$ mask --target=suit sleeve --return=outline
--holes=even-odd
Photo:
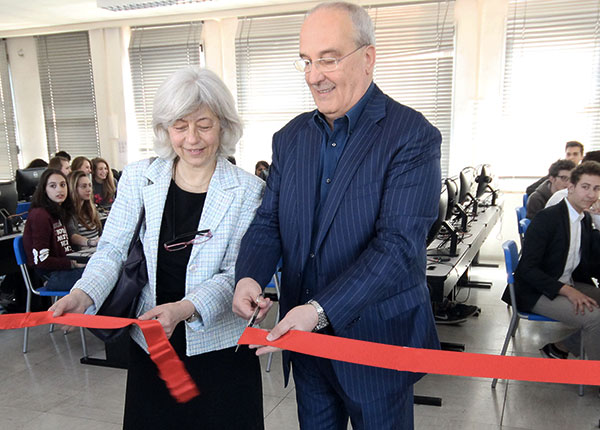
[[[416,274],[424,263],[418,260],[424,258],[426,235],[438,212],[441,176],[440,167],[440,156],[441,136],[438,130],[421,117],[419,123],[413,127],[412,134],[403,138],[407,141],[398,151],[388,167],[384,179],[383,193],[374,236],[356,261],[319,294],[315,298],[324,309],[335,332],[342,329],[360,314],[362,309],[394,294],[407,293],[406,300],[413,301],[422,300],[422,289],[426,281],[424,272]]]
[[[549,248],[550,242],[555,236],[554,231],[557,227],[557,220],[549,219],[547,211],[543,211],[532,221],[527,230],[523,244],[522,253],[515,275],[517,283],[516,293],[519,294],[518,283],[521,280],[532,286],[535,290],[552,300],[556,297],[563,283],[551,276],[543,269],[546,256],[545,251]]]
[[[91,297],[97,310],[101,306],[118,280],[122,267],[127,257],[129,245],[132,239],[139,216],[143,204],[141,194],[143,171],[149,163],[137,163],[126,167],[123,173],[122,180],[119,185],[119,198],[115,200],[105,226],[96,251],[88,263],[82,276],[73,287],[81,289]]]
[[[242,237],[250,224],[260,202],[264,184],[259,185],[251,184],[246,191],[239,216],[236,220],[236,226],[230,238],[219,272],[188,293],[184,298],[193,303],[201,318],[201,324],[189,325],[191,329],[201,329],[207,326],[214,325],[221,315],[227,312],[231,313],[231,305],[233,298],[234,286],[234,269]]]

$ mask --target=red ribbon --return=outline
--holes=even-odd
[[[159,321],[155,320],[141,320],[93,315],[73,314],[65,314],[59,317],[52,317],[53,311],[0,315],[0,329],[13,329],[37,326],[51,323],[72,326],[91,328],[116,329],[125,327],[134,324],[139,326],[146,340],[150,357],[158,368],[160,378],[164,380],[171,395],[180,403],[185,403],[199,395],[199,390],[169,342]]]
[[[270,342],[266,340],[267,331],[255,328],[247,328],[237,343],[241,344],[266,345],[328,359],[401,371],[475,377],[572,384],[600,385],[600,361],[592,360],[568,360],[505,356],[412,348],[382,344],[301,331],[292,330],[277,340]]]

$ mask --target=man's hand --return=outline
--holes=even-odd
[[[246,277],[239,280],[236,286],[233,298],[232,311],[245,320],[249,320],[254,312],[257,306],[261,308],[257,317],[256,322],[257,323],[261,322],[265,317],[273,304],[270,299],[261,297],[262,289],[254,279]]]
[[[287,314],[271,331],[267,336],[267,341],[274,341],[282,336],[290,330],[311,331],[318,325],[318,315],[316,309],[309,304],[293,307]],[[250,348],[257,349],[256,355],[262,355],[279,350],[278,348],[267,346],[250,345]]]
[[[167,338],[170,338],[174,330],[178,323],[190,317],[195,310],[193,303],[188,300],[182,300],[182,301],[163,304],[155,307],[145,313],[138,318],[140,320],[144,320],[157,319],[163,327]]]
[[[565,296],[574,306],[575,314],[584,315],[586,306],[591,313],[594,308],[598,308],[599,306],[597,302],[592,298],[586,295],[575,288],[566,284],[559,290],[559,294]]]

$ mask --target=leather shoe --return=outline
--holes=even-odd
[[[544,345],[540,350],[541,355],[546,358],[559,359],[567,359],[568,357],[568,352],[564,352],[559,349],[552,343],[547,343],[549,344]]]

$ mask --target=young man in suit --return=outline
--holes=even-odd
[[[591,278],[600,275],[600,231],[593,229],[589,208],[598,201],[600,193],[600,163],[589,161],[581,164],[571,172],[567,198],[555,205],[540,211],[532,221],[526,233],[520,260],[515,272],[515,289],[518,308],[556,319],[578,330],[559,342],[546,344],[540,351],[545,357],[565,359],[570,352],[578,356],[581,332],[588,359],[599,360],[600,356],[600,290],[594,286]],[[502,300],[510,301],[507,288]]]
[[[426,235],[438,212],[440,184],[440,133],[419,113],[390,99],[372,82],[375,59],[375,42],[373,24],[364,8],[350,3],[323,3],[307,14],[300,35],[300,57],[294,66],[304,75],[318,110],[299,115],[274,135],[272,163],[262,204],[242,243],[236,266],[236,288],[232,309],[243,318],[249,319],[258,301],[261,319],[270,307],[268,300],[257,299],[282,257],[281,320],[273,329],[267,339],[275,340],[290,330],[317,331],[336,336],[395,345],[429,348],[439,348],[426,281]],[[292,361],[300,425],[304,429],[347,429],[348,417],[356,429],[409,429],[413,427],[413,385],[422,375],[327,360],[284,351],[283,360],[286,382]],[[260,347],[256,354],[269,353],[274,348]]]

